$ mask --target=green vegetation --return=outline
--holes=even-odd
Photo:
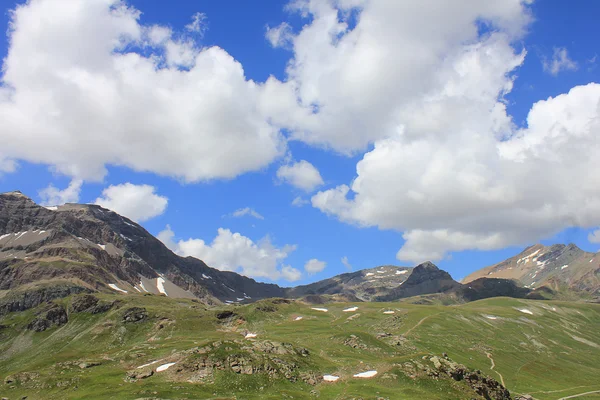
[[[513,395],[528,393],[539,399],[554,399],[600,389],[600,341],[596,333],[600,331],[600,304],[495,298],[454,306],[411,304],[407,302],[385,303],[335,303],[316,306],[328,308],[328,312],[312,310],[312,306],[296,302],[265,300],[250,305],[210,308],[191,300],[178,300],[148,295],[119,296],[97,295],[103,302],[120,301],[106,313],[69,312],[68,324],[41,332],[25,330],[37,310],[9,314],[0,320],[0,394],[11,399],[103,399],[147,397],[177,399],[353,399],[460,399],[476,397],[465,382],[413,373],[406,363],[430,364],[428,355],[447,353],[450,359],[504,382]],[[227,365],[201,380],[195,366],[204,361],[217,362],[236,358],[242,366],[260,367],[252,374],[238,372]],[[123,314],[132,307],[144,307],[149,314],[146,320],[124,324]],[[149,371],[169,362],[177,363],[167,370],[142,379],[127,378],[128,371]],[[309,382],[311,376],[319,378],[325,374],[340,376],[338,382]],[[356,379],[352,375],[369,370],[379,371],[373,379]],[[54,301],[69,309],[74,297]],[[356,312],[342,312],[349,306],[359,306]],[[257,334],[256,339],[243,339],[248,332]],[[223,311],[233,311],[233,315],[216,315]],[[136,368],[158,360],[150,367]]]

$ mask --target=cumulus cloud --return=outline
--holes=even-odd
[[[95,204],[99,205],[138,222],[142,222],[163,214],[167,207],[168,202],[168,198],[155,193],[156,188],[149,185],[136,185],[128,183],[117,185],[112,185],[103,190],[102,196],[95,200]]]
[[[588,235],[588,241],[592,243],[600,243],[600,229],[599,229],[592,232]]]
[[[568,54],[567,49],[563,47],[564,48],[554,48],[553,52],[553,56],[551,60],[545,59],[542,62],[544,71],[554,76],[558,75],[559,72],[564,71],[574,71],[578,69],[578,65],[576,62],[569,58]]]
[[[319,259],[311,259],[304,264],[304,269],[307,273],[312,274],[319,272],[321,272],[326,266],[326,262],[318,260]]]
[[[410,1],[384,0],[377,1],[357,0],[303,0],[292,2],[289,7],[307,18],[304,26],[292,39],[293,56],[287,69],[287,80],[285,85],[277,87],[280,98],[279,109],[271,105],[272,121],[285,127],[290,131],[293,139],[351,154],[366,149],[373,141],[393,135],[402,125],[402,114],[414,101],[438,89],[446,75],[463,73],[453,69],[452,61],[468,47],[484,39],[490,34],[501,32],[508,42],[519,40],[531,19],[526,1],[516,0],[493,2],[470,0],[460,2]],[[481,22],[487,25],[490,33],[480,35]],[[287,92],[292,91],[299,103],[290,101]]]
[[[275,114],[273,118],[292,132],[291,138],[350,154],[372,146],[357,164],[354,181],[316,194],[311,200],[313,206],[348,223],[402,232],[405,242],[396,257],[408,261],[439,260],[450,252],[471,249],[488,250],[540,240],[570,226],[591,227],[600,225],[600,178],[589,172],[599,170],[598,144],[600,85],[592,84],[574,88],[568,93],[535,103],[531,109],[525,129],[516,127],[507,111],[505,96],[512,90],[516,69],[524,63],[526,51],[516,47],[531,20],[528,1],[483,2],[469,1],[456,4],[386,1],[371,2],[358,0],[337,2],[305,0],[293,4],[309,21],[293,39],[294,56],[289,65],[287,85],[295,87],[302,112]],[[344,16],[359,14],[352,25]],[[558,52],[557,60],[567,60],[566,52]],[[478,28],[483,20],[488,28],[484,34]],[[563,62],[561,68],[573,68]]]
[[[307,192],[313,191],[318,187],[324,184],[324,182],[317,168],[310,163],[302,159],[301,161],[281,166],[277,171],[276,174],[279,179],[297,188]]]
[[[263,216],[253,209],[249,207],[245,207],[247,208],[242,208],[235,211],[230,215],[235,218],[239,218],[245,216],[249,216],[253,217],[257,219],[264,220]]]
[[[349,270],[352,270],[353,268],[349,261],[347,256],[343,256],[341,259],[342,264]]]
[[[292,32],[292,28],[286,21],[275,27],[271,27],[267,26],[265,36],[271,45],[275,48],[289,48],[292,44],[294,37]]]
[[[83,182],[80,180],[72,180],[66,189],[60,190],[51,184],[47,187],[39,191],[39,196],[41,200],[41,205],[46,205],[50,206],[57,205],[61,205],[67,203],[75,203],[79,202],[80,193]]]
[[[32,0],[16,6],[10,17],[8,54],[4,60],[0,85],[0,137],[3,159],[22,160],[50,165],[58,172],[78,179],[101,180],[106,174],[106,165],[117,165],[177,178],[189,182],[235,177],[243,173],[263,168],[285,153],[286,141],[278,126],[270,122],[269,112],[294,102],[293,92],[273,78],[263,84],[245,79],[243,67],[220,47],[200,47],[190,35],[179,34],[164,26],[140,24],[140,12],[122,0]],[[196,31],[206,25],[201,14],[197,14],[188,29]]]
[[[182,256],[191,256],[202,260],[208,265],[219,270],[234,271],[253,278],[267,278],[273,280],[283,279],[293,281],[301,278],[297,270],[289,266],[282,265],[283,261],[296,249],[296,245],[286,245],[280,248],[274,246],[267,235],[256,243],[249,238],[238,233],[233,233],[230,229],[219,228],[217,235],[210,244],[201,239],[193,238],[175,241],[175,234],[168,225],[157,237],[174,252]]]

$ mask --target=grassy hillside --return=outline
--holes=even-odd
[[[312,306],[295,302],[265,300],[249,305],[212,309],[191,300],[175,300],[159,296],[103,296],[104,301],[120,301],[106,313],[69,312],[69,323],[40,332],[25,330],[39,309],[9,314],[0,320],[0,394],[8,398],[55,399],[167,398],[172,399],[310,399],[314,398],[333,399],[460,399],[477,397],[465,381],[456,381],[444,376],[434,377],[431,356],[446,353],[452,360],[505,383],[513,395],[527,393],[538,399],[555,399],[600,389],[600,341],[596,333],[600,331],[600,305],[591,304],[494,298],[456,306],[416,305],[402,302],[386,303],[326,304],[327,312],[312,310]],[[147,309],[147,319],[127,324],[122,316],[132,306]],[[377,376],[367,379],[352,378],[354,374],[376,369]],[[338,382],[322,382],[324,374],[339,376]],[[70,311],[72,297],[56,301]],[[156,367],[175,362],[166,371],[156,372]],[[342,311],[353,306],[359,307],[356,311]],[[255,338],[244,338],[247,333],[256,334]]]

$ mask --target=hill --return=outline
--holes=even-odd
[[[599,390],[600,354],[597,333],[600,329],[600,305],[595,304],[494,298],[451,307],[415,305],[407,303],[335,303],[316,307],[285,299],[262,300],[248,305],[206,306],[193,299],[174,299],[162,296],[99,293],[95,295],[75,295],[23,312],[11,313],[0,318],[0,393],[7,398],[50,399],[111,399],[116,398],[201,399],[353,399],[507,399],[530,393],[537,400],[555,399]]]

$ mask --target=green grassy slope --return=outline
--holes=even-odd
[[[537,399],[555,399],[600,389],[600,338],[600,305],[591,304],[494,298],[456,306],[416,305],[402,302],[388,303],[327,304],[328,313],[312,310],[311,306],[294,302],[279,304],[266,300],[251,305],[223,308],[237,313],[236,317],[220,320],[216,318],[216,311],[192,301],[155,296],[104,296],[105,300],[121,299],[120,307],[103,314],[70,313],[67,325],[37,333],[23,329],[34,317],[35,310],[10,314],[0,321],[0,390],[0,395],[10,398],[47,399],[132,399],[145,397],[179,399],[279,399],[283,398],[364,399],[461,399],[474,397],[464,382],[411,375],[406,366],[407,362],[424,362],[422,356],[446,353],[453,360],[504,382],[512,394],[529,393]],[[188,383],[189,371],[177,371],[178,367],[204,356],[202,347],[218,342],[207,350],[209,357],[224,358],[230,355],[250,357],[246,343],[259,343],[265,340],[289,343],[296,349],[307,348],[310,354],[305,357],[294,353],[271,356],[270,362],[281,360],[296,367],[295,373],[331,374],[341,377],[336,383],[321,382],[313,386],[299,380],[293,383],[279,375],[274,378],[263,373],[239,374],[228,368],[215,371],[213,378],[203,383]],[[136,367],[159,360],[146,371],[168,362],[177,362],[168,370],[134,382],[125,382],[126,371],[141,371]],[[145,307],[150,315],[146,321],[126,324],[122,321],[123,311],[132,306]],[[357,380],[353,374],[377,369],[377,377]],[[97,362],[101,364],[91,368],[79,368],[81,362]],[[247,332],[257,333],[254,340],[243,339]],[[354,312],[341,311],[351,305],[359,308]],[[68,307],[71,298],[58,301]],[[393,315],[383,314],[384,310],[395,310]]]

